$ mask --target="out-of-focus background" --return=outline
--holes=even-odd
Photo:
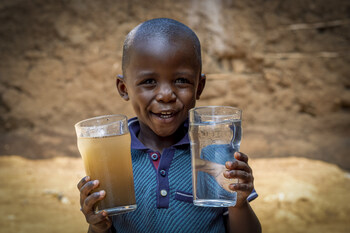
[[[207,76],[207,86],[198,105],[228,105],[242,108],[244,113],[242,150],[250,156],[255,178],[255,184],[260,197],[252,203],[262,223],[264,232],[349,232],[350,199],[347,193],[350,189],[350,47],[350,2],[343,0],[328,1],[322,0],[309,1],[289,0],[156,0],[148,1],[136,0],[122,1],[62,0],[58,1],[30,0],[2,0],[0,4],[0,153],[0,178],[2,186],[0,190],[0,232],[85,232],[87,228],[83,215],[79,211],[77,183],[84,174],[83,165],[76,147],[74,125],[77,121],[90,117],[107,114],[121,113],[133,117],[134,113],[128,103],[121,99],[115,88],[115,76],[121,73],[121,53],[124,38],[131,29],[147,19],[165,17],[176,19],[191,27],[197,34],[202,43],[203,71]]]

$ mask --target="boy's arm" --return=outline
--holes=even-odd
[[[261,226],[259,221],[253,210],[247,200],[241,206],[231,207],[227,208],[229,209],[229,221],[227,222],[227,226],[228,232],[233,233],[261,233]]]
[[[237,199],[236,206],[232,207],[229,207],[229,218],[227,222],[227,226],[228,232],[243,233],[261,233],[261,226],[259,221],[252,208],[247,200],[252,193],[254,189],[254,178],[252,172],[252,170],[248,164],[248,156],[243,153],[239,152],[235,152],[234,156],[237,161],[227,162],[225,165],[227,169],[224,173],[224,177],[230,179],[239,179],[239,183],[230,184],[229,187],[232,191],[237,191]]]

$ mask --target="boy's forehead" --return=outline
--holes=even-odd
[[[171,49],[175,47],[179,49],[186,49],[195,48],[194,42],[187,37],[181,36],[173,36],[154,35],[152,36],[140,38],[135,39],[133,44],[134,45],[130,46],[136,49],[144,48],[153,49],[167,49],[167,48]]]
[[[131,61],[135,61],[135,59],[145,59],[150,58],[155,59],[159,59],[159,61],[170,61],[181,60],[182,62],[186,61],[189,64],[197,65],[198,61],[197,55],[195,49],[191,40],[181,38],[177,39],[171,39],[163,37],[154,37],[138,41],[131,47],[130,52],[130,57]]]

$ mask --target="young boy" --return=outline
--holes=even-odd
[[[192,204],[192,181],[190,147],[187,133],[188,127],[188,110],[194,107],[205,86],[205,76],[201,74],[201,60],[200,43],[196,35],[191,29],[179,22],[171,19],[161,18],[147,21],[134,28],[128,35],[124,43],[122,64],[123,76],[119,76],[116,83],[118,91],[123,99],[131,102],[137,117],[129,120],[129,127],[132,141],[131,145],[137,209],[129,213],[108,217],[105,211],[95,214],[93,208],[94,204],[105,197],[105,191],[93,192],[99,185],[99,181],[85,177],[79,183],[81,209],[90,225],[89,232],[240,232],[262,232],[259,221],[248,203],[249,199],[253,199],[257,196],[254,190],[252,171],[247,162],[248,158],[245,154],[236,152],[234,155],[237,160],[233,162],[227,161],[224,176],[229,179],[240,178],[240,184],[230,184],[230,189],[238,192],[236,207],[222,208],[199,207]]]

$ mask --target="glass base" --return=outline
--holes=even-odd
[[[194,205],[204,207],[231,207],[236,205],[236,200],[230,200],[212,199],[198,199],[193,201]]]
[[[122,214],[134,211],[134,209],[135,211],[137,207],[136,203],[135,205],[121,206],[112,208],[104,209],[108,214],[108,216],[110,216]],[[102,211],[103,210],[100,210],[98,211],[95,212],[98,213]]]

